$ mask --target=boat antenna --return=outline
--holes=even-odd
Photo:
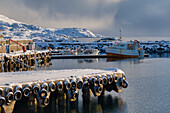
[[[121,41],[122,39],[121,28],[119,32],[120,32],[120,37],[119,37]]]

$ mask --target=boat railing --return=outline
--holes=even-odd
[[[125,49],[123,50],[127,49],[126,46],[113,46],[108,48],[113,49]]]

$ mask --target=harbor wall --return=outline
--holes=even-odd
[[[9,52],[18,51],[22,51],[22,49],[23,51],[22,46],[20,46],[17,44],[11,41],[3,39],[3,41],[1,38],[0,43],[0,53],[6,53],[6,46],[10,47],[9,48],[8,52],[9,50]],[[33,50],[34,48],[34,44],[33,40],[26,39],[24,40],[20,39],[16,40],[17,39],[13,40],[17,42],[18,43],[19,43],[24,46],[26,50]]]

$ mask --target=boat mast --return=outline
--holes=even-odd
[[[122,42],[122,39],[121,28],[119,32],[120,32],[120,37],[119,37]]]

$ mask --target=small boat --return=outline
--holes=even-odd
[[[61,51],[62,55],[75,55],[75,52],[71,49],[65,49]]]
[[[52,50],[51,53],[51,55],[62,55],[61,51],[59,50]]]
[[[119,42],[115,42],[113,45],[113,46],[106,48],[106,52],[108,57],[123,58],[144,58],[144,51],[140,46],[140,45],[139,41],[135,40],[134,42],[127,43]]]
[[[99,54],[99,50],[98,49],[94,49],[90,48],[91,49],[86,49],[80,53],[78,54],[81,55],[98,55]]]

